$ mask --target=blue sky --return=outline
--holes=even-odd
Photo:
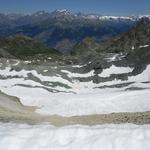
[[[133,15],[146,14],[150,14],[150,0],[0,0],[0,12],[11,13],[32,13],[40,10],[44,10],[49,12],[54,10],[57,9],[67,9],[73,12],[95,13],[96,13],[104,15]]]

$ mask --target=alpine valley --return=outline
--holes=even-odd
[[[100,150],[100,146],[104,150],[150,150],[150,145],[149,141],[150,139],[150,16],[131,16],[126,17],[122,16],[105,16],[93,14],[73,13],[66,10],[57,10],[52,12],[39,11],[33,14],[26,15],[20,14],[0,14],[0,122],[0,150],[96,150]]]

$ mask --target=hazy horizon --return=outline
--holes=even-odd
[[[39,12],[43,12],[42,11],[47,13],[51,13],[58,10],[58,11],[61,10],[66,10],[73,14],[82,13],[86,15],[91,15],[89,14],[93,15],[91,14],[95,15],[104,16],[120,16],[118,17],[124,16],[129,17],[134,16],[138,16],[143,15],[144,16],[148,15],[149,17],[150,13],[148,14],[139,14],[141,13],[137,14],[129,14],[127,15],[128,14],[124,15],[119,14],[121,15],[117,14],[119,15],[115,14],[117,15],[113,14],[103,14],[101,13],[87,12],[78,11],[80,12],[74,12],[70,10],[63,8],[65,9],[55,9],[50,11],[44,10],[37,10],[33,12],[4,12],[0,11],[0,14],[4,14],[7,15],[11,14],[22,15],[31,15]]]
[[[78,0],[74,1],[68,0],[57,0],[53,1],[45,0],[19,0],[0,0],[1,5],[0,6],[0,12],[3,13],[31,14],[36,12],[38,11],[42,11],[51,12],[55,10],[66,9],[74,13],[82,12],[83,13],[88,14],[92,13],[93,14],[106,15],[123,16],[142,15],[146,15],[150,14],[150,8],[149,10],[150,2],[150,1],[144,0],[118,0]]]

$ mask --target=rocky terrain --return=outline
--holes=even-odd
[[[31,61],[22,61],[14,59],[9,59],[1,58],[0,62],[1,66],[0,75],[0,88],[2,92],[0,94],[0,120],[4,122],[10,122],[35,124],[44,122],[48,122],[53,125],[60,126],[77,124],[88,125],[93,125],[111,123],[124,123],[145,124],[150,123],[148,101],[150,84],[149,83],[149,75],[140,74],[136,76],[132,75],[133,68],[125,67],[118,67],[113,65],[105,69],[101,73],[97,74],[93,71],[84,73],[89,65],[83,66],[79,65],[57,66],[50,62],[41,62],[33,60]],[[121,80],[117,78],[122,75],[126,74],[127,79]],[[143,107],[139,108],[142,102]],[[124,102],[127,97],[128,101]],[[145,99],[140,99],[144,96]],[[112,97],[108,99],[109,95]],[[102,82],[97,82],[98,80]],[[113,103],[113,105],[109,104]]]
[[[114,38],[111,38],[104,41],[95,41],[91,36],[84,39],[73,47],[70,54],[63,54],[57,50],[49,47],[42,43],[36,40],[26,36],[14,36],[2,38],[0,40],[0,92],[0,119],[3,121],[9,121],[33,123],[45,122],[49,122],[54,125],[60,126],[58,125],[85,124],[92,125],[108,123],[127,123],[144,124],[149,123],[149,91],[150,87],[149,76],[150,67],[149,56],[149,43],[150,22],[149,18],[142,18],[127,32],[120,35]]]

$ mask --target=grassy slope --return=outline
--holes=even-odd
[[[44,57],[44,55],[56,56],[60,56],[61,54],[61,53],[54,49],[49,48],[47,47],[43,44],[28,37],[22,36],[16,36],[14,37],[4,38],[0,38],[0,48],[5,50],[5,51],[18,58],[22,58],[22,59],[24,58],[36,56],[37,58],[40,57]]]

